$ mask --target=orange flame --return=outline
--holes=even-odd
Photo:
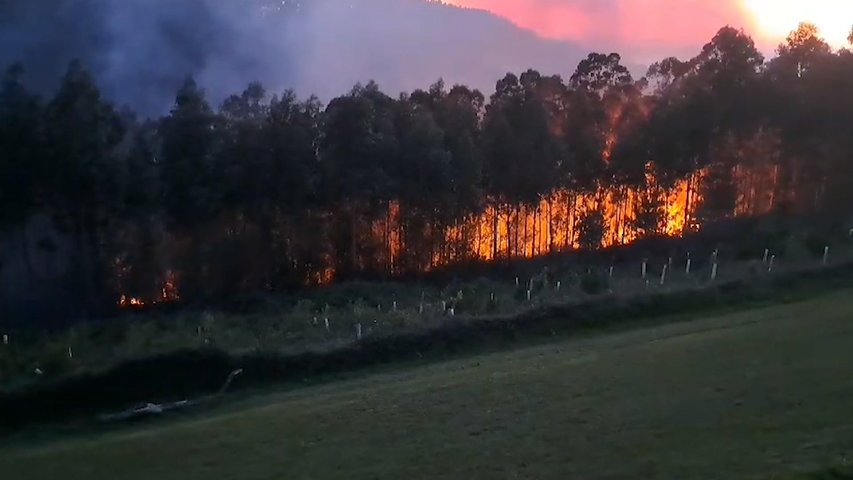
[[[636,187],[600,185],[591,191],[558,190],[542,197],[535,204],[517,205],[491,201],[488,207],[448,225],[423,223],[413,227],[406,206],[397,201],[388,202],[383,215],[372,221],[352,224],[358,232],[357,242],[360,248],[353,248],[353,271],[384,271],[389,275],[433,270],[460,262],[531,258],[587,247],[609,247],[631,243],[647,235],[677,236],[700,229],[697,212],[702,204],[703,183],[708,177],[707,171],[698,171],[670,186],[662,185],[650,164],[647,168],[645,185]],[[777,202],[778,167],[740,165],[732,171],[737,197],[731,217],[758,215],[771,211]],[[179,274],[167,269],[157,292],[149,297],[131,295],[124,287],[117,303],[121,308],[141,308],[180,300]],[[329,251],[304,280],[307,286],[328,285],[337,279],[333,253]],[[116,263],[118,285],[125,285],[131,269],[119,259]],[[643,213],[643,209],[653,209],[652,226]],[[412,258],[411,252],[424,252],[422,257]],[[594,233],[590,234],[590,223],[594,223]]]
[[[145,303],[141,299],[134,297],[129,297],[126,295],[122,294],[118,303],[120,307],[125,308],[140,307],[144,307]]]
[[[167,270],[164,276],[164,279],[159,294],[149,301],[144,300],[139,297],[132,296],[125,294],[121,294],[117,303],[120,308],[144,308],[151,305],[170,303],[176,302],[180,300],[180,296],[177,284],[177,274],[171,270]],[[127,275],[128,269],[126,268],[119,268],[120,276]],[[117,264],[122,264],[118,260]]]

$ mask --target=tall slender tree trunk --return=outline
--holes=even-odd
[[[358,267],[357,242],[357,236],[356,213],[355,209],[351,207],[350,209],[350,239],[351,243],[350,248],[351,274],[355,273]]]
[[[512,258],[514,254],[515,250],[514,241],[514,233],[513,228],[514,222],[515,207],[508,205],[506,215],[506,239],[505,243],[506,253],[506,259],[508,260]]]
[[[533,236],[533,244],[534,248],[533,252],[533,256],[541,255],[541,247],[540,249],[538,241],[541,237],[541,235],[538,235],[540,228],[539,222],[540,218],[540,208],[541,202],[539,202],[536,207],[534,211]]]
[[[266,266],[264,276],[264,290],[271,291],[276,289],[275,271],[278,265],[277,250],[274,234],[275,230],[275,226],[274,215],[265,210],[259,220],[260,236],[262,244],[261,247],[266,250],[269,258],[269,262]]]
[[[389,277],[394,275],[394,257],[393,253],[394,251],[392,229],[392,202],[387,200],[386,209],[385,234],[385,243],[387,250],[387,266],[386,271]]]
[[[528,231],[529,223],[529,215],[527,206],[523,206],[522,209],[523,214],[522,219],[524,227],[523,234],[521,249],[521,257],[524,258],[528,257],[527,248],[528,244],[530,244],[530,236]],[[531,247],[532,250],[532,244]]]
[[[553,230],[554,226],[552,204],[553,198],[549,195],[547,202],[548,228],[548,249],[549,253],[553,253],[554,249],[554,243]]]
[[[492,260],[495,261],[498,259],[498,252],[499,220],[499,207],[496,201],[493,209],[492,242]]]
[[[514,256],[517,257],[519,256],[519,244],[520,244],[519,240],[520,226],[519,227],[521,207],[517,204],[515,205],[514,236]]]
[[[627,228],[627,224],[628,212],[630,204],[629,195],[630,197],[630,190],[626,187],[622,186],[622,191],[621,212],[620,227],[620,233],[619,244],[626,244]]]
[[[506,249],[506,259],[508,260],[512,258],[513,250],[512,240],[513,236],[512,229],[512,215],[514,209],[510,206],[508,206],[507,209],[505,221],[506,227],[506,237],[505,241]]]
[[[76,250],[75,283],[78,286],[77,295],[82,301],[84,309],[88,316],[95,304],[94,298],[95,284],[94,279],[93,254],[92,250],[93,246],[89,232],[89,223],[84,215],[75,215],[73,222],[73,237]]]
[[[21,250],[28,279],[31,283],[36,280],[35,270],[33,266],[28,231],[29,222],[25,220],[21,227],[19,242],[20,240]]]
[[[98,309],[102,308],[102,302],[104,291],[104,282],[103,273],[100,268],[101,266],[101,256],[100,233],[94,218],[89,217],[87,220],[86,234],[88,245],[89,257],[88,264],[90,293],[93,305]]]
[[[694,180],[695,172],[692,172],[688,177],[687,189],[685,201],[682,237],[686,236],[689,231],[690,227],[690,211],[692,202],[692,198],[694,187]]]
[[[566,229],[565,233],[564,248],[567,252],[571,248],[572,244],[571,239],[571,233],[573,229],[572,222],[574,206],[574,195],[572,191],[567,190],[566,195],[566,220],[565,225]]]
[[[773,186],[770,191],[769,204],[769,211],[773,211],[776,207],[777,193],[780,187],[779,183],[780,169],[778,165],[774,165],[773,168],[772,182]]]
[[[569,219],[570,217],[569,225],[570,229],[567,236],[567,249],[574,249],[576,230],[576,207],[578,198],[576,194],[572,194],[572,201],[570,206],[570,210]]]

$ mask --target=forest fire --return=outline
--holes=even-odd
[[[213,119],[198,115],[193,106],[205,104],[196,83],[185,84],[180,94],[199,101],[185,105],[186,115],[171,114],[150,141],[174,145],[150,173],[169,194],[147,206],[166,220],[139,229],[129,228],[121,250],[127,262],[115,270],[121,308],[140,308],[179,300],[177,279],[180,275],[186,301],[294,290],[358,278],[402,278],[456,265],[540,257],[560,252],[608,248],[650,237],[684,235],[733,218],[761,215],[782,205],[818,208],[825,194],[825,164],[812,169],[802,158],[787,158],[782,140],[787,130],[775,123],[721,122],[725,115],[741,115],[739,102],[726,100],[727,90],[714,90],[719,82],[716,55],[734,56],[733,65],[760,65],[763,59],[743,33],[726,26],[700,54],[686,63],[668,58],[650,70],[651,83],[634,81],[618,55],[589,54],[568,82],[531,70],[502,78],[488,104],[482,93],[458,86],[448,92],[442,82],[393,100],[372,83],[335,99],[323,110],[313,103],[263,103],[263,91],[250,87],[219,115],[234,137],[211,138],[197,158],[185,158],[185,133],[200,127],[189,119],[204,118],[203,128],[214,128]],[[204,162],[208,155],[221,156],[213,173],[227,188],[174,174]],[[226,166],[243,164],[245,152],[267,152],[237,176]],[[186,270],[164,276],[155,265],[186,265]],[[296,149],[271,140],[280,138],[301,139]],[[290,194],[280,192],[297,184],[307,186]],[[187,191],[200,192],[187,206]],[[724,101],[724,116],[713,104]]]
[[[640,186],[599,186],[594,190],[582,192],[560,189],[542,197],[535,204],[509,204],[486,201],[487,206],[478,213],[468,215],[444,225],[424,219],[417,210],[410,210],[399,201],[390,201],[370,222],[358,221],[352,224],[354,237],[336,248],[329,238],[321,236],[311,244],[323,248],[310,263],[302,266],[302,286],[323,286],[361,272],[393,276],[427,272],[465,262],[486,262],[537,257],[579,249],[596,249],[628,244],[644,237],[658,235],[677,236],[700,229],[709,172],[705,169],[696,171],[686,177],[668,184],[661,182],[651,164],[647,166],[645,182]],[[771,210],[775,203],[776,173],[755,167],[739,166],[731,172],[735,188],[732,207],[725,217],[760,215]],[[116,269],[121,294],[117,303],[122,309],[143,309],[180,300],[178,271],[168,270],[161,276],[155,294],[144,295],[144,290],[129,288],[132,270],[117,260]],[[316,232],[334,232],[334,224],[324,225],[317,223]],[[341,266],[349,268],[346,274],[337,269]]]
[[[173,303],[179,301],[180,297],[177,285],[177,276],[174,271],[169,270],[165,273],[162,285],[158,294],[149,300],[145,300],[141,298],[125,294],[121,294],[117,303],[120,308],[127,309],[141,309],[160,304]]]
[[[129,308],[144,307],[145,303],[141,299],[134,297],[129,297],[126,295],[122,294],[119,301],[119,306],[123,308]]]
[[[651,164],[647,166],[645,184],[637,187],[600,185],[593,191],[580,192],[561,189],[542,197],[537,204],[515,204],[489,203],[481,212],[465,216],[446,226],[429,222],[422,224],[398,201],[389,202],[376,220],[359,229],[354,240],[361,250],[357,254],[354,271],[382,272],[391,276],[415,272],[422,273],[465,262],[486,262],[539,257],[555,253],[581,249],[596,249],[628,244],[645,237],[657,235],[675,237],[701,229],[701,211],[710,179],[708,169],[700,169],[670,184],[660,182]],[[776,174],[761,168],[740,166],[731,171],[735,189],[731,209],[724,217],[742,217],[765,214],[774,208],[778,180]],[[335,251],[330,250],[322,268],[314,271],[305,284],[309,286],[329,285],[342,278],[334,266],[339,264]]]
[[[637,225],[638,210],[642,196],[649,193],[636,189],[601,189],[592,193],[577,193],[565,191],[558,191],[542,199],[538,205],[528,206],[503,206],[491,207],[482,214],[469,220],[462,225],[450,228],[446,234],[448,243],[458,239],[460,231],[472,230],[477,233],[470,240],[468,248],[479,260],[490,261],[500,258],[529,258],[564,250],[595,247],[607,247],[631,242],[642,236],[642,227]],[[663,213],[657,231],[672,236],[683,234],[686,219],[697,205],[698,197],[688,199],[688,181],[682,181],[668,191],[653,192],[654,200],[659,203]]]
[[[518,258],[532,258],[557,252],[585,248],[603,248],[627,244],[649,235],[678,236],[701,228],[698,212],[703,203],[703,180],[708,173],[701,170],[667,188],[660,185],[649,167],[645,187],[599,187],[596,191],[583,193],[559,190],[541,199],[537,205],[491,205],[480,214],[468,217],[444,230],[442,247],[433,252],[430,265],[425,269],[431,270],[465,260],[490,261]],[[737,189],[732,217],[764,214],[774,208],[772,195],[757,196],[756,191],[773,192],[776,185],[766,185],[764,172],[741,168],[733,172]],[[400,243],[400,234],[382,236],[396,259],[407,248]],[[400,224],[383,225],[381,231],[399,232]]]

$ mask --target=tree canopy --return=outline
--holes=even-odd
[[[256,82],[214,107],[194,79],[187,79],[176,93],[172,110],[161,118],[140,122],[132,112],[120,111],[102,96],[94,78],[79,61],[71,63],[55,95],[41,100],[27,87],[25,70],[15,64],[5,71],[0,89],[0,232],[14,232],[36,213],[49,213],[71,235],[80,254],[72,274],[88,303],[114,304],[119,295],[155,301],[166,296],[164,282],[178,283],[188,299],[288,289],[346,278],[423,272],[449,263],[536,255],[569,248],[595,248],[651,235],[678,234],[739,215],[758,215],[775,211],[824,213],[850,219],[853,175],[853,53],[831,50],[814,25],[802,24],[778,47],[777,56],[767,63],[748,34],[725,26],[691,59],[666,58],[652,65],[644,78],[634,80],[618,54],[591,53],[567,79],[530,70],[500,78],[490,98],[461,84],[448,88],[443,81],[393,99],[371,81],[323,104],[315,98],[299,99],[293,91],[270,92]]]

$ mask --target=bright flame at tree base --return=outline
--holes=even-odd
[[[420,263],[416,270],[429,271],[464,261],[490,261],[536,257],[583,248],[604,248],[627,244],[650,235],[679,236],[687,232],[699,230],[698,209],[703,204],[702,184],[709,172],[698,171],[669,188],[659,185],[650,169],[646,176],[646,185],[642,187],[599,187],[593,191],[579,192],[560,190],[540,199],[537,204],[520,205],[493,203],[481,213],[463,219],[443,229],[442,241],[438,242],[426,264]],[[387,245],[386,256],[380,262],[389,266],[389,273],[396,274],[407,269],[398,269],[401,262],[411,271],[411,262],[406,263],[407,245],[404,207],[394,201],[389,205],[387,217],[371,226],[371,238],[364,238],[365,243]],[[737,190],[731,217],[759,215],[769,212],[774,206],[773,188],[759,187],[756,179],[775,178],[776,172],[741,168],[732,171]]]
[[[125,294],[121,294],[117,303],[120,308],[144,308],[153,305],[171,303],[181,300],[177,285],[177,276],[174,271],[169,270],[165,273],[163,282],[158,295],[147,301],[141,298]]]
[[[502,203],[494,201],[480,212],[443,225],[435,223],[434,212],[418,212],[399,202],[390,202],[378,217],[367,218],[355,209],[349,210],[350,219],[324,214],[313,217],[315,224],[301,223],[298,228],[281,229],[297,236],[285,238],[285,244],[302,233],[311,232],[311,242],[301,241],[313,255],[310,264],[301,264],[303,274],[295,280],[306,286],[327,285],[345,277],[336,267],[347,268],[349,276],[364,273],[394,275],[428,272],[454,264],[531,258],[583,248],[594,249],[627,244],[644,237],[658,235],[677,236],[700,229],[699,218],[705,189],[703,184],[710,175],[709,170],[701,170],[668,186],[660,185],[649,167],[642,187],[600,187],[586,192],[559,190],[541,198],[537,203],[522,205]],[[730,172],[737,191],[731,212],[715,218],[755,216],[770,212],[785,193],[777,188],[778,169],[774,167],[736,168]],[[143,291],[127,288],[133,270],[119,258],[116,262],[116,276],[120,294],[117,304],[120,308],[139,309],[180,300],[178,272],[167,270],[151,294],[146,296]],[[262,264],[255,282],[244,282],[246,292],[270,287]],[[227,232],[250,230],[244,217],[234,216]],[[336,246],[330,237],[352,228],[353,237]],[[299,268],[294,257],[284,256],[293,268]]]
[[[449,229],[446,235],[448,244],[462,240],[469,245],[461,250],[472,251],[476,260],[492,261],[502,258],[531,258],[556,252],[582,248],[607,247],[630,243],[648,234],[682,235],[687,224],[693,229],[694,213],[698,197],[687,179],[668,190],[654,188],[649,191],[628,188],[612,189],[600,188],[591,194],[560,191],[541,199],[538,205],[498,205],[487,208],[485,212]],[[657,225],[643,227],[637,220],[644,202],[657,207]],[[454,261],[438,252],[433,259],[433,269]]]

